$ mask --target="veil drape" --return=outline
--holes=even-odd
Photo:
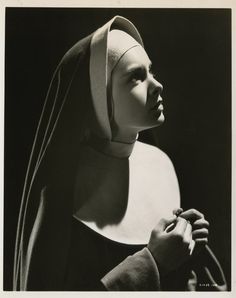
[[[29,263],[32,263],[36,238],[39,237],[37,223],[46,214],[39,214],[42,209],[42,203],[44,212],[50,208],[56,209],[49,216],[56,215],[57,219],[71,209],[71,200],[65,198],[71,197],[70,190],[76,163],[76,153],[79,149],[80,140],[85,126],[89,121],[89,114],[91,114],[91,99],[89,84],[89,47],[91,35],[74,46],[63,58],[59,64],[53,76],[46,99],[35,137],[26,176],[20,210],[15,251],[14,278],[14,289],[25,289],[29,274]],[[63,191],[64,200],[59,196]],[[56,218],[49,219],[51,224]],[[63,217],[59,220],[62,221]]]
[[[133,24],[123,17],[116,16],[102,27],[77,43],[67,52],[58,65],[51,81],[37,129],[26,174],[18,222],[15,248],[13,286],[14,290],[44,290],[51,289],[60,290],[63,286],[63,280],[66,268],[66,260],[70,239],[70,227],[73,203],[73,184],[78,161],[78,154],[88,130],[94,133],[100,138],[109,139],[111,135],[111,130],[109,122],[106,92],[106,69],[107,51],[106,47],[108,33],[112,25],[126,31],[140,41],[142,40]]]

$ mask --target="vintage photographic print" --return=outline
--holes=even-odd
[[[232,102],[231,98],[232,10],[227,8],[89,7],[5,7],[5,34],[4,191],[3,291],[149,291],[196,291],[203,292],[218,291],[231,292],[231,169]]]

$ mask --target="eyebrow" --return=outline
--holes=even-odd
[[[124,76],[127,76],[138,70],[143,70],[145,69],[146,71],[146,66],[143,64],[135,64],[133,65],[129,68],[128,69],[124,74]],[[152,66],[152,62],[150,60],[150,63],[148,65],[148,69],[150,70]]]

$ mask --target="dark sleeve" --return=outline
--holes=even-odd
[[[141,250],[133,255],[128,257],[104,276],[101,281],[105,288],[109,291],[156,291],[160,290],[160,278],[158,269],[156,264],[149,250],[146,247]]]

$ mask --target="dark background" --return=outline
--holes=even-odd
[[[5,55],[6,59],[5,112],[5,146],[4,237],[4,290],[11,290],[14,246],[18,214],[25,174],[33,139],[48,86],[54,70],[63,55],[73,44],[99,27],[115,15],[122,15],[132,21],[138,29],[144,41],[146,49],[151,59],[159,81],[164,85],[163,94],[166,120],[163,126],[155,130],[158,140],[159,147],[165,151],[173,161],[179,179],[183,208],[193,207],[203,212],[211,225],[209,239],[210,245],[221,263],[230,287],[231,271],[231,11],[227,9],[108,9],[22,8],[6,8],[6,38]]]

